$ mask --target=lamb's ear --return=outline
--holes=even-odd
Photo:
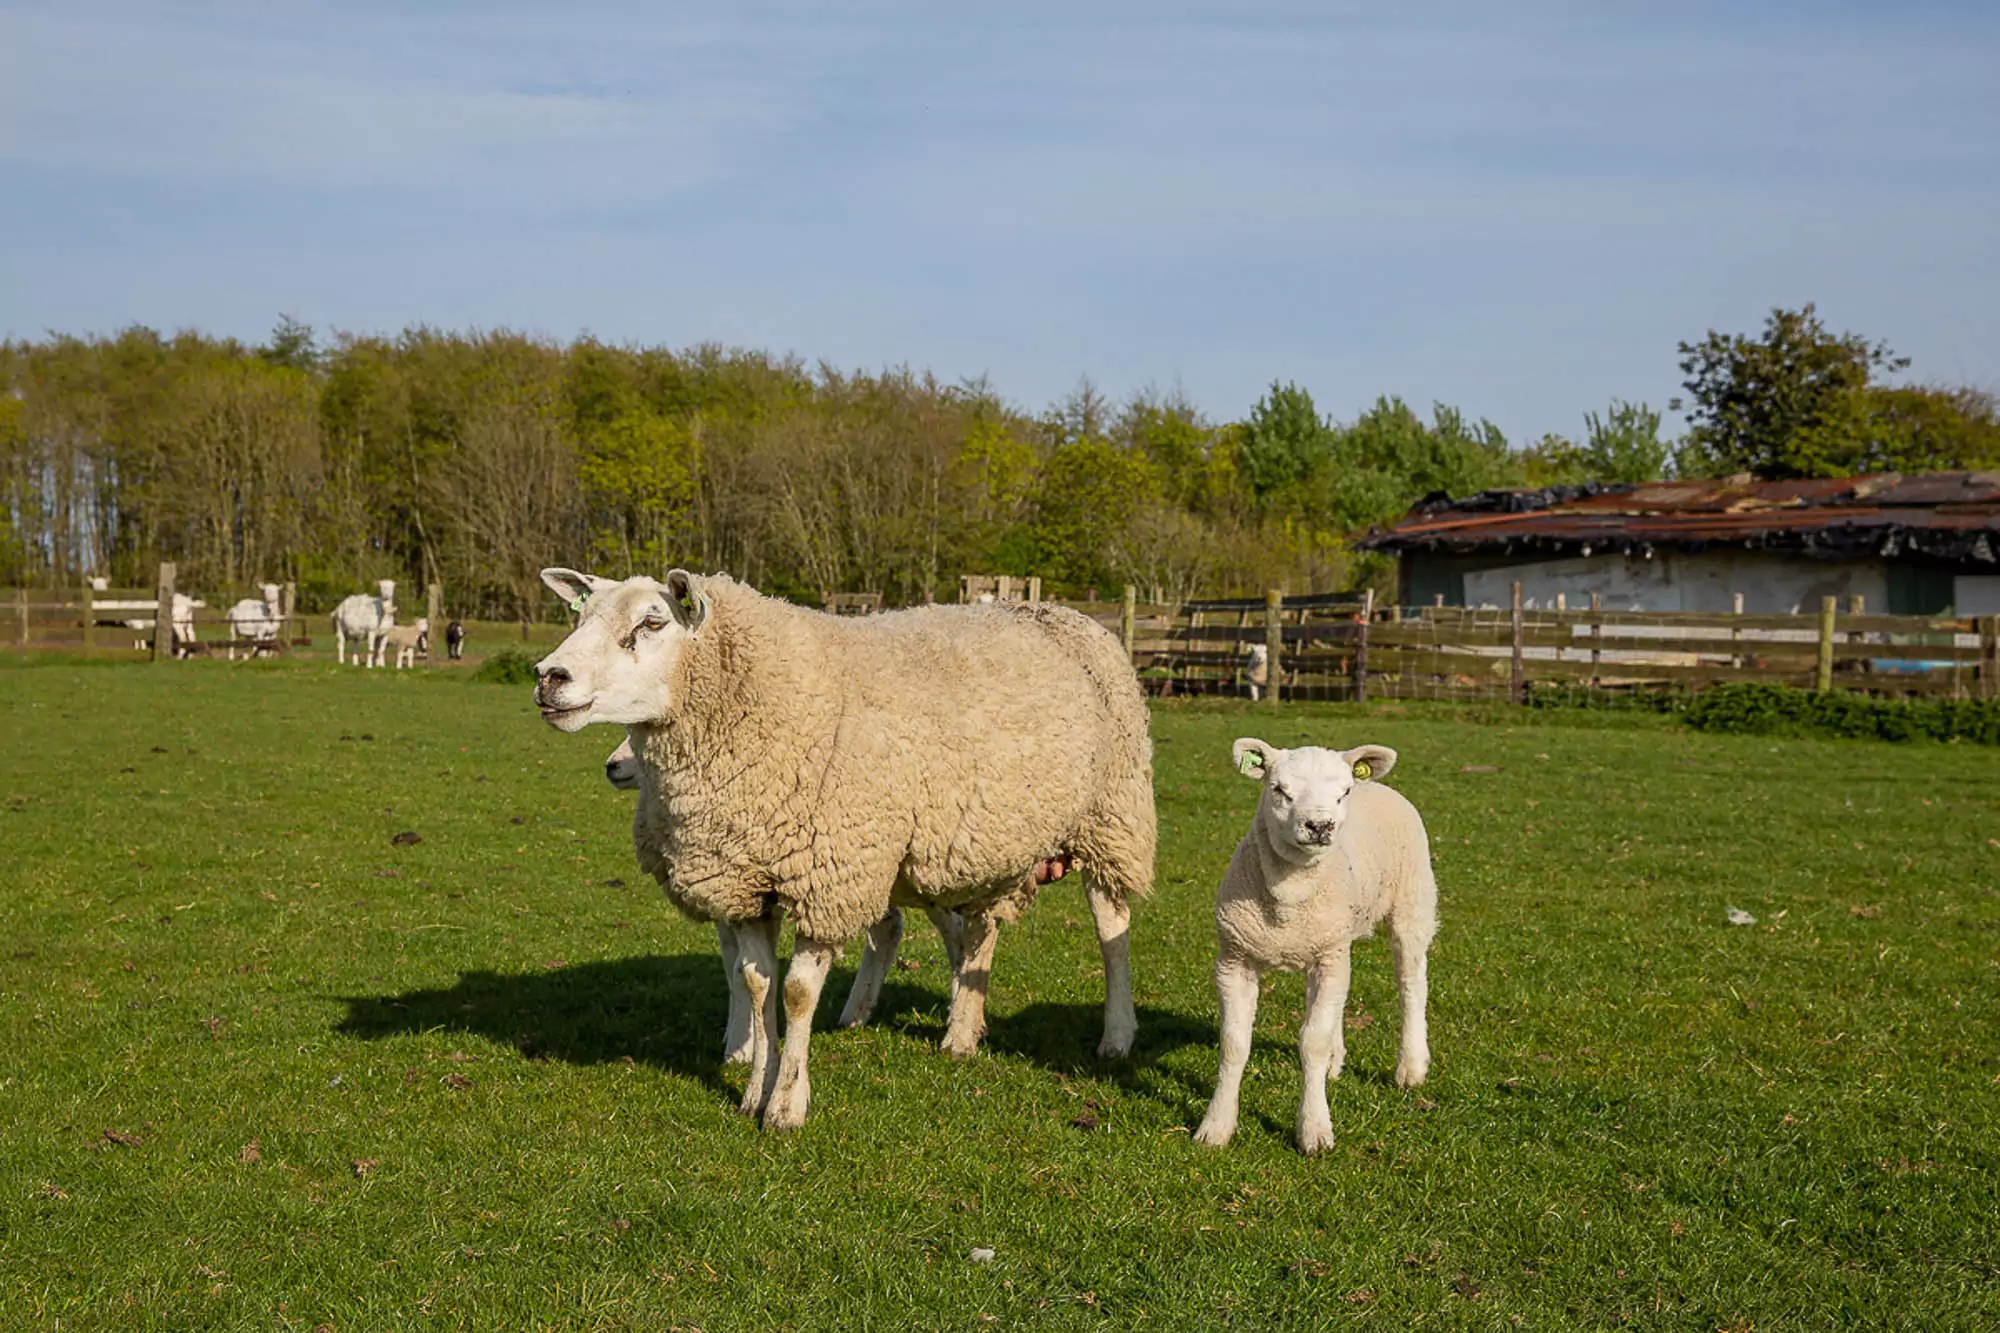
[[[616,581],[561,567],[544,568],[539,575],[545,585],[553,591],[573,613],[580,615],[584,604],[593,593],[615,586]]]
[[[1356,781],[1377,780],[1387,775],[1396,763],[1397,754],[1394,750],[1378,745],[1364,745],[1342,752],[1344,758],[1350,764]]]
[[[667,602],[677,620],[691,633],[698,631],[708,618],[710,603],[701,578],[680,567],[669,571],[663,583]]]
[[[1254,780],[1262,781],[1267,775],[1279,750],[1260,739],[1245,737],[1235,741],[1232,753],[1235,767],[1243,775]]]

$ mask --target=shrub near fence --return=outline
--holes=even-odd
[[[1129,588],[1125,602],[1070,603],[1121,635],[1140,677],[1155,695],[1243,693],[1251,648],[1263,643],[1271,654],[1271,699],[1353,699],[1503,700],[1526,703],[1539,691],[1600,695],[1668,690],[1683,693],[1725,684],[1750,683],[1875,694],[2000,699],[2000,619],[1842,614],[1828,598],[1817,615],[1750,615],[1524,608],[1517,602],[1508,609],[1449,607],[1377,608],[1366,593],[1143,604]]]

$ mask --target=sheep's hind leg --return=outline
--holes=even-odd
[[[748,1064],[752,1057],[750,997],[740,965],[740,953],[735,926],[726,922],[716,922],[716,928],[728,993],[728,1011],[723,1050],[724,1065]]]
[[[766,1130],[788,1130],[804,1124],[810,1100],[808,1057],[814,1016],[824,983],[834,961],[839,957],[839,945],[801,938],[797,941],[784,984],[785,1033],[782,1052],[778,1064],[775,1092],[764,1112],[763,1125]]]
[[[984,1011],[999,923],[990,911],[963,914],[964,946],[956,967],[948,1024],[942,1047],[947,1054],[959,1058],[968,1058],[974,1054],[986,1030]]]
[[[926,909],[928,917],[939,934],[946,953],[950,973],[948,999],[955,1002],[958,994],[958,982],[965,952],[966,920],[961,914],[950,909],[932,906]]]
[[[750,1069],[740,1108],[745,1115],[760,1116],[770,1104],[778,1073],[778,1062],[774,1054],[778,1009],[777,968],[775,950],[777,923],[775,917],[736,924],[740,971],[747,991],[750,1034]]]
[[[1307,1012],[1300,1039],[1302,1090],[1295,1132],[1299,1148],[1308,1155],[1331,1146],[1334,1141],[1326,1088],[1329,1077],[1337,1078],[1344,1063],[1344,1012],[1350,980],[1350,947],[1344,942],[1325,954],[1307,975]]]
[[[1086,889],[1098,936],[1104,965],[1106,990],[1104,1031],[1097,1053],[1101,1058],[1118,1058],[1129,1053],[1136,1034],[1136,1014],[1132,997],[1129,946],[1130,909],[1125,899],[1101,888],[1092,877]]]
[[[1399,1087],[1408,1088],[1421,1084],[1427,1077],[1430,1058],[1427,1036],[1427,953],[1431,940],[1430,932],[1412,929],[1392,918],[1389,933],[1401,1003],[1402,1017],[1399,1058],[1394,1078]]]
[[[878,1001],[887,973],[893,964],[904,932],[903,915],[899,909],[892,909],[867,932],[863,955],[844,1008],[837,1025],[846,1029],[867,1024]]]
[[[1236,1128],[1242,1078],[1250,1054],[1259,995],[1260,976],[1257,970],[1242,961],[1219,958],[1216,969],[1216,982],[1220,1006],[1221,1054],[1216,1090],[1204,1118],[1193,1136],[1196,1143],[1219,1148],[1229,1142]]]

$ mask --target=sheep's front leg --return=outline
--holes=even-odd
[[[986,1030],[984,1011],[999,923],[987,911],[963,915],[964,944],[956,969],[948,1024],[942,1047],[947,1054],[959,1058],[968,1058],[974,1054]]]
[[[735,928],[741,972],[746,991],[750,1033],[750,1069],[740,1108],[746,1115],[761,1115],[770,1103],[778,1074],[778,1062],[772,1049],[776,1041],[778,990],[775,945],[778,927],[775,916],[738,924]]]
[[[1215,1148],[1228,1144],[1237,1124],[1241,1080],[1251,1051],[1255,1017],[1259,999],[1260,973],[1246,962],[1225,958],[1217,960],[1216,981],[1221,1013],[1221,1057],[1217,1086],[1206,1115],[1194,1135],[1194,1142]]]
[[[1118,1058],[1129,1053],[1136,1034],[1136,1016],[1132,995],[1129,949],[1130,909],[1125,900],[1102,889],[1093,881],[1088,885],[1087,895],[1098,935],[1104,967],[1106,989],[1104,1031],[1097,1053],[1102,1058]]]
[[[862,958],[844,1008],[838,1020],[838,1027],[849,1028],[865,1025],[878,1001],[887,972],[893,964],[904,932],[904,920],[900,910],[892,907],[887,914],[868,931]]]
[[[1402,1012],[1399,1062],[1394,1075],[1398,1087],[1409,1088],[1421,1084],[1427,1077],[1430,1058],[1427,1036],[1427,951],[1432,939],[1429,931],[1411,928],[1392,919],[1390,935]]]
[[[767,1130],[795,1129],[804,1123],[809,1105],[808,1055],[814,1015],[827,974],[839,954],[839,944],[799,938],[784,982],[785,1034],[774,1094],[765,1110],[762,1123]]]
[[[740,966],[740,953],[735,926],[726,922],[717,922],[716,927],[729,999],[728,1014],[724,1038],[723,1061],[725,1065],[747,1064],[752,1057],[750,998]]]
[[[953,910],[933,906],[926,909],[928,917],[939,934],[947,955],[948,967],[950,971],[948,998],[955,1002],[958,992],[958,979],[965,952],[965,917]]]
[[[1319,960],[1307,976],[1307,1012],[1299,1043],[1303,1082],[1296,1127],[1297,1146],[1308,1155],[1331,1146],[1334,1140],[1326,1091],[1328,1077],[1337,1077],[1344,1064],[1344,1011],[1350,980],[1350,947],[1344,941]]]

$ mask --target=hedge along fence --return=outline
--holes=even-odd
[[[1829,597],[1816,615],[1763,615],[1524,609],[1517,583],[1511,608],[1377,607],[1366,592],[1141,604],[1130,587],[1123,602],[1069,603],[1119,633],[1143,682],[1158,695],[1244,693],[1251,647],[1266,645],[1271,665],[1269,699],[1373,699],[1528,700],[1535,690],[1617,692],[1756,683],[1881,694],[2000,699],[2000,618],[1964,619],[1924,616],[1870,616],[1852,602],[1844,615]]]

